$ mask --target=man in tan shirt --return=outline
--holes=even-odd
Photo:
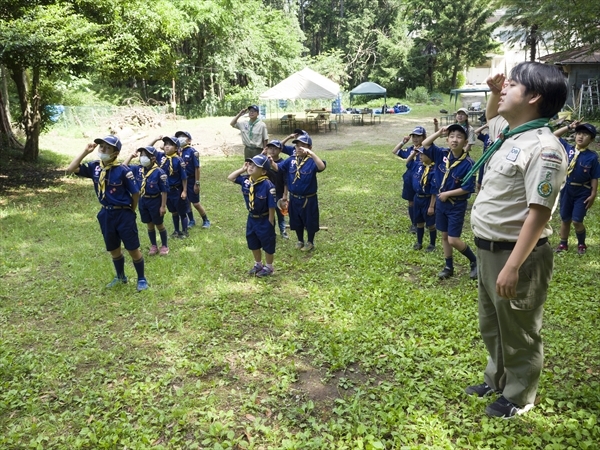
[[[249,159],[261,153],[268,143],[268,131],[265,123],[259,119],[259,107],[256,105],[252,105],[247,108],[240,111],[230,123],[231,126],[240,130],[243,143],[245,147],[244,152],[244,158]],[[249,121],[238,122],[239,118],[248,112],[249,117]]]
[[[546,124],[563,106],[567,95],[565,76],[554,66],[526,61],[515,67],[506,82],[503,74],[488,78],[491,94],[486,112],[491,136],[500,136],[482,157],[485,169],[481,189],[474,203],[471,214],[471,224],[476,244],[479,275],[478,285],[480,330],[489,355],[483,384],[466,387],[466,392],[482,397],[496,392],[503,394],[485,409],[489,416],[509,418],[533,408],[543,361],[543,346],[541,336],[543,309],[553,268],[553,252],[547,240],[552,231],[548,223],[557,204],[558,195],[566,177],[568,159],[565,150]]]

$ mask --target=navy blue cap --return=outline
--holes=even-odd
[[[192,139],[192,137],[190,133],[186,131],[178,131],[175,133],[175,137],[180,137],[184,136],[190,139]]]
[[[410,134],[411,135],[426,135],[426,130],[421,126],[416,126]]]
[[[312,140],[308,133],[304,133],[296,138],[296,139],[292,141],[292,143],[296,143],[298,142],[303,143],[307,145],[312,146]]]
[[[266,155],[260,154],[253,157],[254,158],[249,158],[244,161],[249,162],[250,162],[254,163],[257,167],[261,168],[265,168],[265,164],[266,166],[268,162],[268,158]]]
[[[178,148],[180,147],[180,145],[179,141],[176,137],[172,137],[166,136],[162,138],[162,141],[165,143],[169,142]]]
[[[146,147],[141,147],[136,150],[140,153],[144,151],[153,156],[157,155],[156,154],[156,150],[155,147],[151,146],[144,146]]]
[[[260,111],[259,106],[255,105],[251,105],[247,108],[248,110],[252,109],[256,110],[258,112]]]
[[[272,140],[266,145],[269,146],[275,147],[281,150],[283,148],[283,144],[278,140]]]
[[[584,123],[577,126],[574,131],[576,132],[581,131],[591,134],[593,139],[597,136],[597,132],[596,128],[592,125],[588,123]]]
[[[448,134],[453,131],[460,131],[464,135],[466,139],[468,136],[467,132],[462,125],[458,124],[453,124],[447,127],[447,132]]]
[[[120,152],[122,145],[120,140],[117,136],[111,135],[110,135],[103,138],[98,138],[94,140],[94,143],[99,144],[105,143],[114,147]]]
[[[307,132],[299,128],[294,130],[294,134],[307,134]]]

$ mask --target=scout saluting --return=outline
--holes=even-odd
[[[99,138],[86,146],[82,153],[73,160],[67,169],[67,172],[92,179],[98,199],[102,207],[97,216],[105,242],[106,249],[111,255],[116,272],[116,277],[107,285],[108,289],[121,284],[127,283],[128,279],[124,270],[124,258],[121,247],[122,242],[132,258],[134,266],[138,276],[137,290],[141,291],[149,288],[144,272],[144,260],[140,248],[135,211],[139,197],[139,190],[133,174],[129,168],[116,162],[121,149],[121,143],[118,137],[110,135],[103,138]],[[83,164],[81,163],[84,158],[99,146],[98,155],[100,159]]]

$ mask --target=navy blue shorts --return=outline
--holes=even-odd
[[[188,178],[187,197],[188,201],[192,204],[195,204],[200,202],[200,193],[196,194],[194,191],[195,183],[194,181],[190,182]]]
[[[453,204],[448,200],[444,203],[438,199],[436,202],[436,207],[435,222],[437,230],[441,232],[447,232],[449,237],[461,237],[468,201],[466,200],[457,201]]]
[[[436,219],[436,214],[430,215],[427,214],[431,198],[432,197],[428,195],[427,197],[421,197],[415,196],[414,199],[413,212],[414,210],[414,220],[416,224],[424,223],[428,227],[435,225]]]
[[[288,204],[289,224],[291,230],[300,230],[305,229],[309,232],[319,232],[319,208],[317,194],[311,197],[299,198],[290,195],[289,206]]]
[[[97,218],[104,238],[106,250],[112,251],[121,247],[122,241],[125,248],[130,251],[136,250],[140,248],[140,243],[139,239],[135,213],[129,209],[122,209],[110,210],[102,208],[97,215]]]
[[[188,204],[187,200],[181,199],[182,188],[178,189],[169,189],[167,196],[167,208],[169,212],[177,214],[181,216],[187,216]]]
[[[274,227],[269,221],[268,215],[263,217],[257,218],[248,217],[247,223],[246,234],[247,243],[250,250],[256,250],[263,249],[267,254],[275,254],[276,239],[276,235]]]
[[[411,202],[413,201],[416,194],[412,186],[411,173],[410,171],[406,171],[404,175],[403,176],[403,181],[402,198]]]
[[[573,221],[582,223],[587,213],[584,201],[590,196],[590,190],[583,187],[571,187],[567,185],[563,189],[560,194],[560,216],[562,221]]]
[[[160,209],[162,198],[162,196],[152,198],[147,198],[141,197],[139,201],[139,210],[142,223],[152,223],[156,225],[161,225],[164,221],[164,216],[160,216]]]

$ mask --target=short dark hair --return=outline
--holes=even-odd
[[[538,110],[541,118],[552,118],[561,110],[566,101],[568,91],[566,78],[559,68],[553,65],[534,62],[522,62],[513,68],[510,74],[510,78],[525,87],[525,94],[536,93],[542,97],[541,101],[538,105]]]

